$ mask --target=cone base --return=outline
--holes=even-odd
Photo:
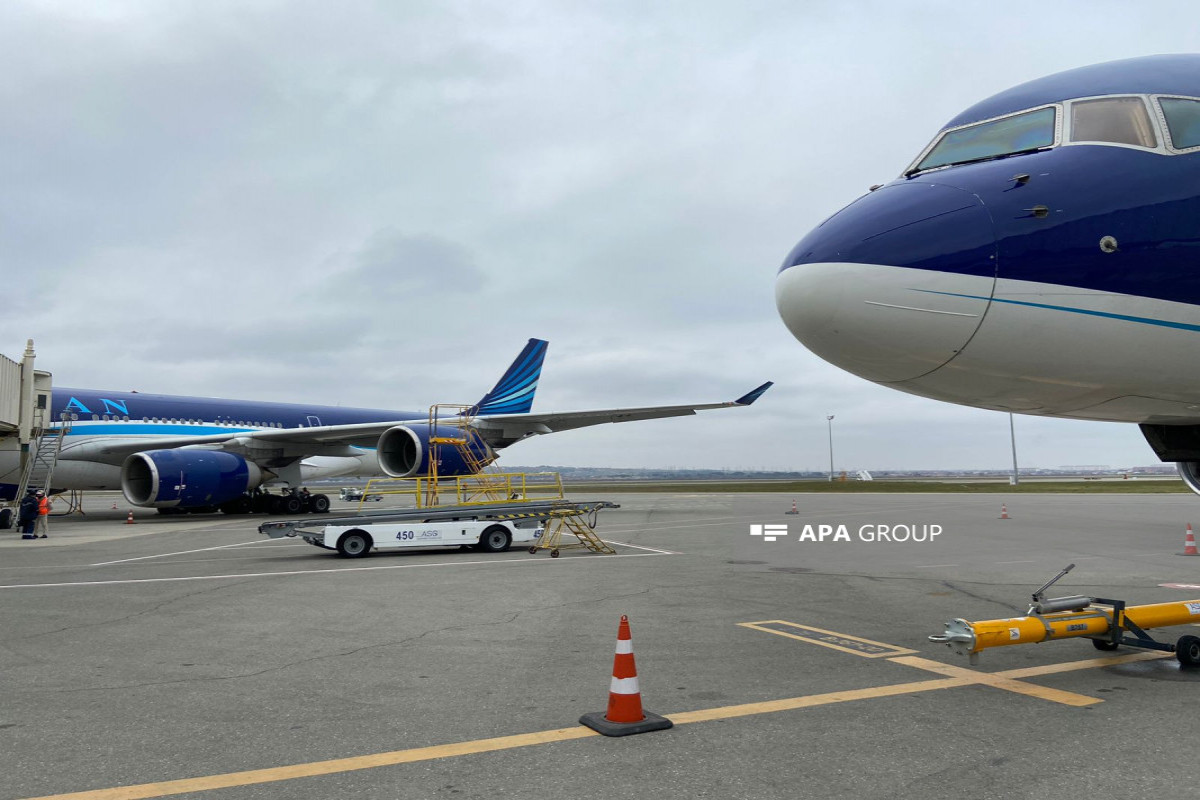
[[[605,716],[605,712],[595,712],[586,714],[580,717],[579,723],[588,727],[603,735],[615,737],[673,728],[673,722],[666,718],[643,709],[645,717],[642,721],[627,723],[610,722]]]

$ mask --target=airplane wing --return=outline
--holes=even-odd
[[[382,433],[395,426],[425,424],[427,418],[342,425],[240,431],[202,436],[150,437],[116,437],[64,444],[62,458],[76,460],[88,460],[118,465],[131,454],[148,450],[187,448],[225,451],[240,454],[260,463],[314,456],[353,456],[358,454],[353,448],[373,448]],[[774,384],[767,382],[736,400],[718,403],[629,408],[557,413],[494,415],[475,417],[471,424],[491,447],[499,449],[531,436],[603,424],[692,415],[698,411],[751,405]],[[454,420],[443,420],[447,424],[454,424]]]
[[[718,403],[596,410],[590,411],[489,416],[477,418],[470,424],[493,448],[499,449],[531,436],[581,428],[607,423],[617,423],[651,419],[693,415],[698,411],[751,405],[772,386],[774,382],[766,382],[736,400]]]

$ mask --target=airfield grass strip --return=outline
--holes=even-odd
[[[1170,478],[1159,480],[1068,481],[1026,481],[1015,486],[1002,482],[912,481],[823,481],[819,480],[775,481],[617,481],[564,481],[564,488],[571,492],[674,493],[722,493],[741,492],[862,494],[867,493],[998,493],[1007,495],[1034,494],[1186,494],[1190,492],[1182,482]]]

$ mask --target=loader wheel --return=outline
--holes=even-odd
[[[481,536],[477,547],[480,551],[492,553],[507,551],[511,543],[511,537],[507,529],[501,525],[495,525],[486,529]]]
[[[1120,643],[1096,639],[1092,639],[1092,644],[1097,650],[1106,651],[1114,651],[1118,649]]]
[[[371,537],[362,530],[354,530],[344,533],[337,542],[337,550],[340,556],[350,558],[358,558],[367,556],[370,552],[372,544]]]
[[[1184,667],[1191,667],[1200,666],[1200,637],[1185,635],[1178,640],[1176,646],[1176,656],[1180,664]]]

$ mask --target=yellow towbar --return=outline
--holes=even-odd
[[[1033,594],[1033,602],[1025,616],[973,622],[958,619],[945,623],[945,633],[928,636],[930,641],[946,644],[960,654],[969,655],[971,664],[978,664],[978,653],[989,648],[1071,638],[1088,638],[1098,650],[1115,650],[1120,645],[1175,653],[1183,666],[1200,666],[1200,636],[1183,636],[1174,644],[1155,641],[1145,632],[1149,629],[1200,622],[1200,600],[1183,601],[1128,607],[1124,601],[1078,595],[1046,599],[1043,591],[1073,568],[1073,563]]]

